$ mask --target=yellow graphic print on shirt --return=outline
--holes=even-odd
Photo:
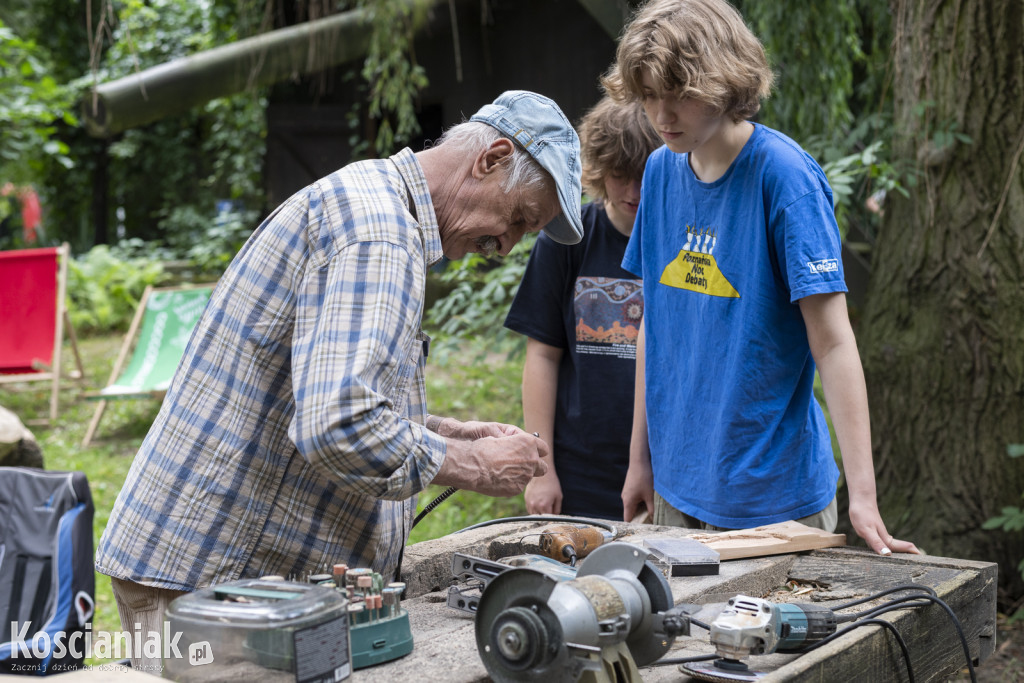
[[[666,266],[658,282],[665,285],[718,297],[739,298],[739,294],[719,269],[713,253],[718,238],[710,229],[700,230],[687,225],[687,241],[675,259]]]

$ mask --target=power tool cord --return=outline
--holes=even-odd
[[[867,618],[860,621],[856,621],[849,626],[814,644],[800,650],[798,654],[805,654],[827,643],[858,628],[869,625],[878,625],[890,631],[901,649],[908,675],[909,683],[915,683],[915,678],[909,651],[905,641],[899,632],[893,624],[882,619],[872,618]]]
[[[865,623],[879,623],[892,630],[904,653],[909,671],[911,667],[908,650],[893,625],[889,622],[875,618],[886,613],[914,607],[923,607],[929,604],[937,604],[947,613],[958,635],[964,654],[971,681],[976,683],[977,679],[966,638],[960,621],[948,604],[937,597],[934,590],[929,587],[918,585],[906,584],[885,590],[865,598],[847,603],[835,609],[843,609],[865,603],[891,593],[906,591],[913,591],[917,593],[890,600],[879,606],[857,613],[846,615],[837,615],[837,622],[847,622],[854,621],[852,628]],[[817,648],[852,630],[848,627],[798,651],[802,654]]]
[[[492,519],[466,527],[452,533],[457,534],[491,525],[512,522],[526,521],[530,522],[537,521],[565,522],[566,523],[580,523],[603,528],[609,531],[612,537],[617,536],[617,531],[615,527],[608,523],[588,518],[584,518],[556,515],[526,515]]]
[[[891,588],[881,591],[869,596],[842,604],[835,607],[834,611],[846,609],[875,600],[886,595],[898,592],[909,591],[924,592],[933,596],[937,595],[934,590],[926,586],[915,584],[901,584]]]
[[[664,658],[650,664],[650,666],[676,665],[702,661],[707,661],[714,660],[719,658],[717,654],[708,654],[706,655],[699,655],[690,657],[670,658]]]
[[[415,518],[410,528],[410,530],[416,526],[423,518],[438,506],[458,491],[457,487],[451,486],[446,489],[423,508],[423,509]]]
[[[960,621],[948,604],[934,595],[922,594],[895,599],[873,611],[866,613],[871,618],[887,612],[900,610],[909,607],[925,606],[930,603],[940,606],[948,615],[958,635],[965,658],[971,681],[976,683],[977,679],[976,674],[970,654],[969,646]]]

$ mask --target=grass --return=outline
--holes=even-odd
[[[86,376],[80,388],[69,382],[62,392],[58,418],[52,427],[29,426],[42,448],[46,470],[85,472],[89,481],[95,506],[94,545],[98,542],[134,457],[160,407],[155,400],[110,401],[94,441],[87,449],[79,446],[97,404],[79,397],[82,390],[93,390],[106,384],[123,338],[120,333],[78,339]],[[436,362],[432,356],[427,372],[428,405],[435,414],[452,416],[463,420],[480,419],[522,425],[520,394],[521,364],[491,353],[483,363],[478,354],[463,357],[456,354]],[[525,514],[522,496],[499,500],[461,490],[425,517],[412,532],[410,543],[436,538],[478,522],[494,518]],[[0,403],[26,423],[46,417],[49,404],[49,384],[41,383],[0,385]],[[120,622],[108,577],[96,574],[96,609],[92,625],[93,633],[121,631]],[[420,496],[420,509],[444,489],[432,486]],[[63,359],[66,368],[73,358],[70,347],[65,347]],[[98,665],[103,661],[87,661]]]

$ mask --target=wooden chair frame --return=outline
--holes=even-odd
[[[156,288],[151,285],[146,287],[141,298],[112,369],[110,376],[105,386],[110,386],[119,378],[127,362],[131,358],[140,328],[143,322],[151,294],[155,292],[176,291],[211,287],[214,283],[198,283],[196,284]],[[100,398],[82,441],[80,446],[88,447],[95,435],[109,400],[119,398],[116,394],[109,395],[109,398],[101,398],[104,394],[96,392],[85,394],[86,398]],[[155,399],[162,400],[167,391],[161,390],[155,390],[133,396],[147,395]]]
[[[85,375],[74,329],[66,308],[67,272],[70,255],[70,247],[66,242],[56,249],[59,261],[58,270],[58,286],[52,367],[41,363],[35,364],[39,372],[14,374],[0,374],[0,384],[41,382],[46,381],[51,382],[51,393],[48,420],[29,420],[26,424],[52,424],[57,418],[59,403],[60,384],[62,377],[62,354],[65,331],[66,329],[73,353],[77,371],[69,375],[70,379],[82,380]]]

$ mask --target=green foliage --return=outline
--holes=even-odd
[[[189,261],[195,272],[206,276],[219,277],[251,234],[259,216],[255,211],[233,210],[223,212],[211,221],[205,213],[200,213],[193,207],[186,206],[174,209],[164,224],[168,237],[167,253],[169,258]]]
[[[127,329],[140,301],[143,292],[148,285],[157,285],[164,281],[164,272],[160,263],[149,259],[131,256],[130,248],[113,248],[99,244],[83,256],[70,261],[68,271],[69,314],[76,331],[92,333]]]
[[[441,359],[431,348],[426,375],[427,400],[430,412],[463,420],[481,420],[523,425],[520,388],[522,372],[521,363],[498,354],[488,353],[489,339],[485,338],[472,342],[466,341],[460,352],[454,351]],[[442,536],[474,524],[491,519],[526,514],[522,495],[509,498],[497,499],[466,491],[460,491],[433,510],[416,527],[409,538],[412,543]],[[445,489],[432,485],[419,497],[418,506],[420,510]]]
[[[410,534],[409,540],[410,544],[441,537],[475,524],[492,519],[525,515],[526,511],[522,495],[505,499],[494,498],[467,491],[459,491],[430,512],[417,525]],[[420,511],[443,491],[444,487],[430,486],[417,500],[417,511]]]
[[[265,146],[265,101],[261,92],[249,92],[227,98],[216,99],[184,115],[125,132],[110,148],[110,186],[116,189],[113,204],[122,211],[119,236],[179,242],[196,241],[213,226],[217,199],[239,200],[250,207],[262,209],[261,169]],[[130,0],[118,6],[118,22],[98,76],[101,80],[119,77],[215,46],[217,38],[226,29],[214,23],[214,15],[223,21],[229,17],[213,14],[208,3],[191,3],[178,0]]]
[[[415,101],[418,94],[428,83],[425,70],[416,63],[413,47],[415,29],[424,22],[430,2],[410,3],[406,0],[355,0],[355,5],[366,11],[372,27],[368,52],[362,70],[362,76],[369,85],[369,115],[379,121],[374,147],[378,156],[385,156],[420,132],[415,110]]]
[[[890,9],[887,0],[841,0],[825,3],[767,2],[740,0],[735,4],[764,45],[777,78],[773,95],[763,104],[760,120],[796,139],[822,164],[834,191],[837,219],[844,237],[854,228],[872,244],[880,218],[864,206],[870,196],[881,197],[894,192],[906,195],[905,187],[915,184],[912,166],[895,162],[891,157],[891,101],[889,97],[889,50],[892,32]]]
[[[878,192],[883,197],[891,192],[907,196],[906,186],[913,186],[916,182],[915,170],[911,165],[891,160],[888,130],[891,126],[886,116],[872,115],[863,118],[844,138],[834,141],[822,136],[814,136],[805,143],[807,150],[819,160],[833,190],[837,218],[842,236],[846,238],[852,223],[861,233],[873,242],[878,217],[870,213],[865,206],[866,197]]]
[[[73,120],[56,127],[55,135],[77,166],[70,170],[43,158],[39,174],[47,231],[53,241],[67,240],[80,252],[92,245],[98,220],[111,226],[107,240],[130,239],[201,242],[206,230],[214,227],[217,200],[232,199],[258,212],[263,212],[262,170],[266,136],[265,99],[260,91],[214,100],[180,116],[126,132],[110,142],[92,139]],[[82,89],[238,38],[236,24],[248,30],[254,1],[218,0],[196,3],[185,0],[126,0],[115,3],[103,0],[93,3],[92,27],[98,35],[85,35],[83,5],[70,14],[66,8],[77,4],[53,0],[40,0],[16,12],[20,24],[41,44],[45,43],[51,72]],[[106,177],[105,185],[96,185],[96,179]]]
[[[442,359],[475,338],[486,339],[488,349],[493,352],[503,352],[516,355],[525,348],[523,337],[504,328],[503,322],[509,306],[518,289],[532,247],[536,240],[536,233],[524,237],[508,256],[499,260],[485,258],[478,254],[470,254],[460,260],[449,262],[441,278],[442,283],[454,287],[449,294],[435,303],[426,313],[425,324],[437,338],[433,348]]]
[[[1008,532],[1018,532],[1024,530],[1024,508],[1017,506],[1003,506],[1001,514],[989,519],[983,524],[982,528],[988,530],[1000,530]],[[1024,457],[1024,444],[1010,444],[1007,448],[1007,454],[1012,458]],[[1011,618],[1011,621],[1024,620],[1024,608],[1020,608]],[[1017,569],[1024,577],[1024,558],[1018,565]],[[1020,496],[1024,499],[1024,493]]]
[[[849,99],[853,92],[853,74],[855,62],[866,59],[858,32],[857,3],[852,0],[819,3],[761,2],[746,0],[738,5],[753,30],[763,43],[777,77],[777,96],[765,101],[763,119],[766,124],[777,128],[798,139],[847,128],[853,119]]]
[[[73,125],[78,122],[70,110],[75,94],[73,89],[59,84],[52,76],[47,54],[33,40],[21,38],[0,19],[0,120],[3,124],[0,128],[0,183],[29,184],[39,182],[43,159],[48,158],[68,169],[74,165],[67,147],[55,133],[60,122]]]

